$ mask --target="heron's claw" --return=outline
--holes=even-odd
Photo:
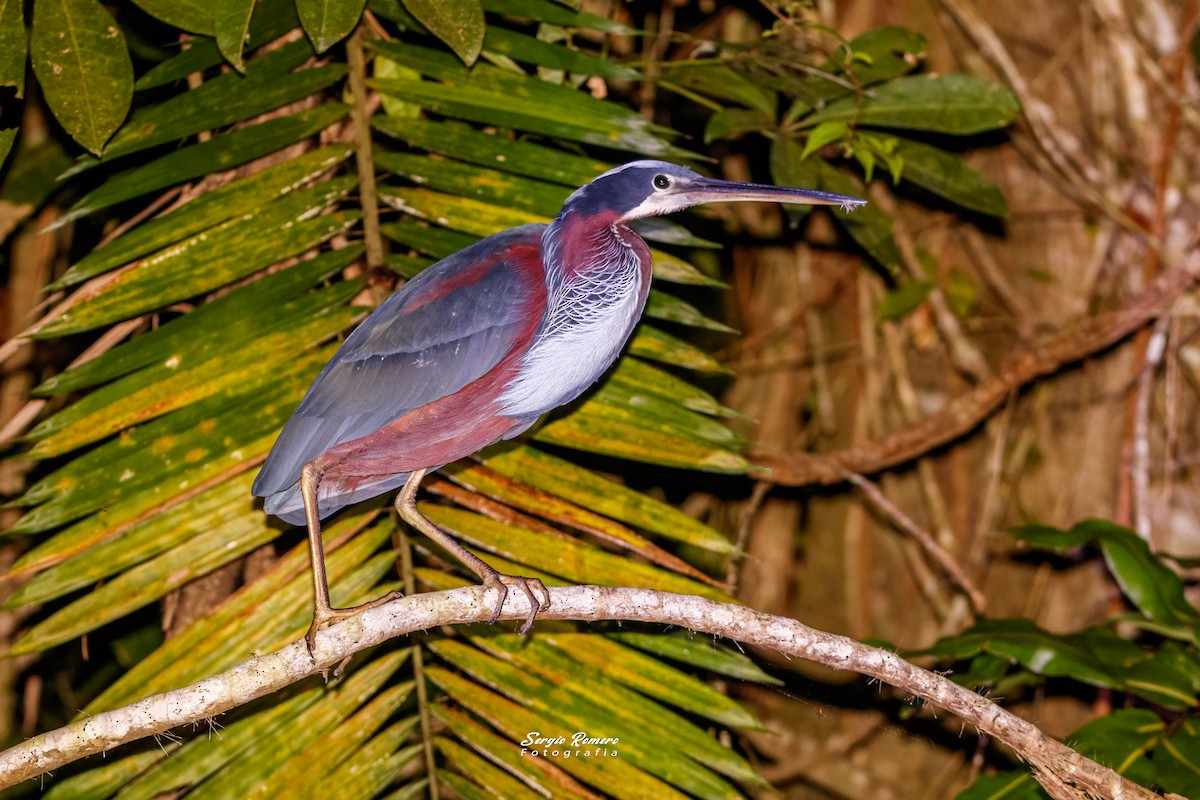
[[[498,601],[489,620],[489,624],[495,623],[499,617],[507,598],[509,586],[514,585],[520,588],[530,601],[530,611],[518,633],[525,635],[531,628],[538,613],[546,610],[551,606],[550,594],[540,579],[506,575],[496,572],[484,576],[482,582],[485,587],[498,589],[499,595]],[[541,599],[535,594],[535,590],[540,593]]]
[[[339,620],[358,615],[360,613],[403,597],[403,592],[393,590],[381,597],[369,602],[350,608],[333,608],[327,605],[323,607],[318,604],[314,609],[313,621],[305,637],[310,657],[314,657],[315,645],[315,640],[319,630],[330,624]],[[344,668],[345,662],[339,667],[339,671]]]

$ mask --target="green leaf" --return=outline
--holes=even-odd
[[[186,50],[151,68],[136,81],[135,88],[141,90],[158,87],[179,81],[190,75],[218,65],[225,59],[215,40],[202,39],[192,39]],[[279,37],[299,24],[296,16],[294,0],[255,0],[254,9],[250,21],[249,38],[243,49],[256,48]]]
[[[975,134],[1006,127],[1020,114],[1020,106],[1015,96],[1005,88],[974,76],[961,74],[911,76],[895,79],[879,86],[864,98],[850,97],[836,101],[805,119],[806,126],[829,121],[843,121],[856,125],[920,130],[955,135]]]
[[[411,737],[415,717],[394,724],[376,736],[341,763],[338,768],[323,776],[315,784],[316,796],[331,797],[337,796],[364,800],[379,797],[384,790],[396,781],[396,776],[407,770],[407,766],[425,751],[422,744],[415,744],[408,747],[401,747],[405,739]],[[293,795],[301,800],[312,795],[308,793],[313,787],[302,787],[299,794]],[[417,791],[423,791],[422,781],[417,781]],[[409,786],[402,788],[401,793],[412,786],[410,781]]]
[[[1046,800],[1047,797],[1027,770],[1012,770],[989,776],[985,775],[976,779],[970,787],[957,795],[955,800]]]
[[[563,459],[527,446],[498,449],[496,453],[485,453],[484,462],[491,469],[591,510],[664,537],[717,553],[735,552],[730,542],[710,527],[668,505],[612,481]]]
[[[1039,526],[1030,526],[1014,529],[1014,535],[1037,546],[1064,549],[1094,542],[1098,544],[1113,575],[1126,595],[1147,618],[1162,625],[1194,629],[1200,627],[1200,611],[1186,599],[1183,583],[1177,574],[1150,550],[1146,542],[1130,529],[1099,519],[1089,519],[1077,524],[1065,532]]]
[[[460,705],[495,727],[509,743],[521,743],[534,731],[548,736],[555,735],[547,730],[545,716],[525,708],[513,701],[455,673],[437,666],[426,668],[426,677]],[[683,800],[686,796],[668,784],[640,769],[628,760],[618,757],[572,758],[554,762],[554,766],[610,795]],[[568,736],[578,728],[562,729]],[[531,702],[523,697],[521,702]]]
[[[399,187],[381,187],[379,193],[380,200],[393,208],[440,225],[480,238],[514,227],[534,223],[548,223],[552,219],[505,206],[487,203],[464,197],[456,197],[423,188]]]
[[[55,224],[62,225],[118,203],[216,171],[223,171],[253,160],[313,135],[342,118],[347,113],[347,107],[339,103],[325,103],[320,106],[216,136],[206,142],[195,144],[161,157],[150,163],[114,176],[75,203]]]
[[[1188,709],[1198,705],[1197,694],[1200,689],[1200,664],[1192,653],[1186,654],[1175,648],[1148,651],[1105,629],[1092,628],[1070,635],[1052,634],[1039,628],[1028,619],[997,619],[979,623],[961,634],[941,640],[922,654],[962,659],[971,658],[982,652],[1018,662],[1026,669],[1039,676],[1066,677],[1093,685],[1125,691],[1169,708]]]
[[[502,766],[508,773],[517,777],[541,797],[570,798],[585,796],[587,790],[566,773],[550,765],[546,760],[526,757],[514,746],[513,742],[500,737],[462,712],[451,709],[441,704],[432,704],[430,709],[435,717],[444,724],[454,735],[493,762]]]
[[[301,302],[292,302],[314,284],[338,272],[362,255],[361,245],[332,251],[263,277],[200,305],[193,312],[172,319],[92,360],[53,376],[33,391],[40,395],[59,394],[97,384],[153,364],[159,366],[158,377],[164,377],[185,364],[197,363],[228,348],[241,347],[265,331],[274,330],[276,325],[300,324],[293,313],[316,314],[347,299],[347,292],[357,291],[361,284],[355,281],[345,281],[327,290],[310,295]],[[221,337],[201,335],[217,326],[223,331]]]
[[[1132,693],[1168,708],[1181,709],[1193,709],[1200,705],[1200,661],[1194,651],[1182,649],[1177,643],[1168,641],[1148,653],[1145,660],[1131,664],[1123,675],[1125,688]]]
[[[934,287],[929,281],[908,280],[897,287],[888,291],[879,302],[876,308],[876,319],[882,321],[892,321],[900,319],[912,313],[923,304]]]
[[[121,794],[123,800],[151,800],[163,794],[195,785],[222,769],[226,769],[257,746],[265,753],[273,752],[274,747],[282,745],[282,737],[290,735],[291,728],[298,723],[298,719],[312,721],[314,715],[309,711],[319,700],[328,699],[322,686],[309,685],[301,689],[291,689],[273,698],[271,704],[256,708],[223,725],[220,737],[197,737],[187,742],[169,759],[144,774],[131,776]]]
[[[742,448],[747,442],[722,422],[692,411],[660,391],[647,389],[646,385],[618,378],[602,382],[580,412],[588,411],[587,406],[592,403],[607,407],[604,412],[628,417],[643,427],[703,443]]]
[[[198,197],[176,210],[136,227],[124,235],[88,253],[48,288],[57,289],[73,285],[218,225],[235,217],[255,211],[279,197],[309,184],[341,163],[352,153],[352,148],[344,144],[317,149],[221,187]]]
[[[248,799],[261,798],[313,797],[312,789],[319,782],[330,777],[337,767],[354,756],[355,752],[372,737],[413,693],[413,683],[407,682],[384,689],[374,696],[358,711],[323,736],[315,737],[263,782],[246,787],[250,790],[240,795]],[[410,716],[390,732],[389,750],[395,747],[418,726],[417,716]],[[338,796],[352,797],[344,792],[345,787],[339,787]]]
[[[687,63],[677,64],[669,61],[661,64],[662,78],[670,84],[675,84],[711,97],[734,102],[760,112],[768,118],[773,119],[776,112],[777,101],[775,93],[734,70],[720,61],[714,60],[702,63]]]
[[[830,70],[835,68],[851,77],[855,84],[864,87],[902,76],[916,69],[924,58],[927,44],[924,36],[912,30],[896,26],[886,26],[872,29],[852,39],[847,45],[853,56],[849,61],[842,61],[836,68],[832,59],[825,67]],[[843,58],[844,50],[838,50],[834,59]],[[828,86],[837,87],[831,82],[827,82]]]
[[[732,328],[706,316],[689,303],[673,295],[652,288],[645,310],[646,317],[668,321],[684,325],[727,333],[736,332]]]
[[[564,185],[575,189],[610,168],[610,164],[531,142],[486,134],[464,124],[402,119],[376,115],[371,118],[372,126],[387,135],[401,140],[410,145],[466,162]]]
[[[869,203],[858,208],[851,214],[834,214],[835,221],[876,261],[897,277],[900,273],[901,256],[891,232],[892,220],[875,204]],[[817,160],[817,166],[821,189],[838,193],[863,197],[864,187],[859,182],[822,160]]]
[[[272,382],[272,368],[295,358],[295,350],[310,347],[343,331],[359,313],[356,309],[341,306],[316,314],[299,326],[293,324],[284,330],[264,331],[246,346],[181,370],[177,368],[144,371],[98,391],[44,422],[31,437],[43,437],[28,454],[35,458],[45,458],[65,453],[187,405],[212,399],[216,402],[253,391]]]
[[[15,127],[10,129],[0,129],[0,168],[2,168],[14,142],[18,131]],[[0,236],[0,241],[4,238]]]
[[[1153,752],[1153,758],[1156,769],[1155,781],[1166,791],[1189,797],[1200,795],[1200,728],[1194,716],[1176,724],[1164,742]]]
[[[135,4],[152,16],[174,27],[211,37],[214,33],[213,9],[202,0],[134,0]]]
[[[36,0],[30,45],[33,64],[40,86],[55,117],[75,140],[97,155],[128,113],[132,98],[133,82],[132,64],[120,27],[97,0]]]
[[[218,237],[202,232],[152,257],[139,261],[112,283],[106,292],[83,301],[49,322],[38,333],[38,337],[52,337],[91,329],[214,289],[316,246],[354,223],[357,216],[347,212],[313,216],[346,194],[354,183],[348,176],[292,193],[261,208],[258,212],[224,223]]]
[[[66,778],[47,787],[42,797],[46,800],[107,800],[148,769],[178,753],[180,746],[178,742],[167,742],[163,748],[129,755]]]
[[[707,121],[704,132],[704,142],[708,144],[720,139],[733,138],[740,135],[753,132],[764,133],[773,129],[775,124],[774,118],[762,110],[756,109],[722,108],[715,112]]]
[[[800,155],[800,159],[805,159],[812,153],[825,145],[843,139],[848,131],[847,123],[840,121],[832,121],[819,124],[809,132],[803,150]]]
[[[557,497],[510,479],[486,467],[455,464],[441,468],[440,473],[472,493],[497,500],[507,506],[527,512],[560,525],[575,528],[607,543],[636,554],[653,563],[708,583],[716,583],[683,560],[660,548],[628,528]],[[446,490],[441,482],[432,482],[429,488],[434,492],[451,498],[464,506],[473,507],[489,516],[503,520],[505,512],[496,507],[463,497],[459,492]]]
[[[12,86],[16,88],[15,97],[20,99],[24,94],[27,48],[27,35],[24,18],[23,0],[0,0],[0,86]],[[4,158],[0,155],[0,166]]]
[[[792,93],[796,99],[785,115],[784,122],[790,123],[838,98],[857,94],[862,88],[907,74],[917,68],[925,58],[927,44],[924,36],[908,29],[892,26],[872,29],[851,40],[845,47],[839,48],[821,68],[819,72],[796,81]],[[843,78],[839,80],[829,79],[826,75]]]
[[[52,564],[32,578],[6,601],[6,606],[13,608],[28,604],[45,602],[127,570],[191,539],[204,535],[212,525],[211,519],[234,517],[245,514],[245,502],[253,476],[247,472],[165,512],[137,522],[116,535],[99,542],[81,541],[74,531],[68,531],[53,537],[25,555],[14,568],[15,573]]]
[[[1007,218],[1009,211],[1006,201],[997,187],[977,172],[966,165],[960,158],[935,147],[911,140],[897,137],[896,154],[903,159],[902,178],[962,207],[1000,218]]]
[[[696,154],[670,145],[663,137],[669,130],[656,125],[626,107],[593,97],[588,93],[482,63],[468,70],[448,55],[416,46],[377,41],[370,46],[378,52],[436,80],[375,79],[368,84],[383,92],[453,118],[479,123],[498,125],[653,157],[694,159]]]
[[[702,583],[650,565],[640,563],[580,542],[549,537],[522,527],[489,519],[481,515],[457,508],[421,503],[420,508],[432,521],[448,529],[463,541],[481,548],[500,557],[571,582],[615,586],[634,586],[699,595],[728,602],[728,595]]]
[[[266,525],[266,517],[259,511],[251,508],[248,513],[237,516],[226,514],[218,523],[207,526],[203,533],[146,562],[126,571],[32,627],[12,648],[11,654],[36,652],[70,640],[159,599],[174,589],[251,551],[274,538],[278,533]]]
[[[249,36],[250,21],[253,15],[256,0],[216,0],[214,11],[214,33],[217,46],[223,56],[239,72],[245,72],[243,57],[243,49]]]
[[[136,112],[111,141],[102,160],[106,161],[202,132],[225,127],[233,123],[249,119],[306,97],[327,87],[342,78],[346,72],[345,65],[327,65],[293,72],[289,71],[311,57],[313,51],[305,40],[297,40],[252,60],[243,75],[231,71],[203,83],[197,88]]]
[[[566,735],[568,740],[575,731],[584,731],[588,736],[619,739],[619,759],[605,758],[596,760],[621,760],[694,794],[709,797],[737,797],[732,788],[703,765],[692,760],[690,750],[696,739],[687,729],[691,724],[659,707],[652,716],[630,714],[639,705],[631,693],[618,691],[610,685],[563,680],[561,669],[566,665],[547,663],[542,659],[515,654],[504,660],[496,656],[499,644],[480,637],[474,643],[491,650],[489,655],[458,641],[443,641],[429,644],[435,654],[489,686],[526,705],[553,726],[528,729],[543,732],[546,736]],[[567,760],[584,761],[593,759],[581,757],[559,761],[565,767]],[[655,735],[663,726],[669,726],[667,735]],[[713,741],[692,727],[704,740]],[[591,671],[579,669],[594,679]]]
[[[797,142],[788,135],[779,132],[771,142],[769,157],[770,173],[775,184],[782,186],[805,187],[816,187],[819,183],[816,161],[804,158],[803,151]],[[813,206],[785,205],[784,213],[794,226],[811,215]]]
[[[389,59],[382,55],[376,54],[372,62],[373,75],[378,78],[389,78],[396,77],[412,79],[419,78],[420,73]],[[381,107],[386,115],[407,119],[419,119],[423,113],[420,106],[388,97],[380,96]],[[377,148],[374,152],[377,156],[380,152]]]
[[[740,475],[750,465],[743,457],[725,447],[713,445],[662,419],[639,414],[629,408],[600,402],[589,402],[569,415],[553,420],[539,428],[532,436],[536,441],[610,456],[666,466]]]
[[[306,708],[287,725],[270,729],[264,738],[239,752],[235,761],[216,771],[191,794],[197,798],[235,798],[244,799],[289,796],[284,794],[268,794],[272,790],[281,791],[292,776],[307,773],[314,762],[328,763],[325,758],[345,757],[345,745],[360,743],[364,730],[377,729],[384,707],[394,706],[397,699],[405,699],[407,686],[403,684],[385,689],[381,687],[403,662],[405,652],[382,656],[365,665],[326,692],[323,701]]]
[[[619,631],[606,634],[611,638],[642,650],[692,666],[737,679],[777,686],[784,685],[782,681],[764,672],[748,657],[740,651],[719,643],[716,638],[687,631],[674,631],[666,633],[648,633],[633,631]]]
[[[296,0],[296,9],[301,24],[317,53],[321,54],[350,34],[361,18],[365,0]]]
[[[625,358],[618,361],[605,380],[605,385],[616,385],[633,394],[647,394],[689,410],[712,416],[736,417],[738,413],[720,404],[712,395],[695,385],[660,368],[635,358]]]
[[[589,665],[610,680],[616,681],[646,696],[677,707],[726,726],[766,730],[756,718],[732,700],[701,681],[638,651],[596,633],[572,633],[546,632],[538,635],[537,640],[554,646],[579,663]]]
[[[703,686],[668,667],[638,678],[630,673],[632,668],[647,666],[645,657],[614,642],[601,639],[597,645],[608,659],[594,653],[581,659],[574,657],[586,649],[587,643],[579,638],[598,639],[594,634],[568,634],[552,642],[549,635],[540,635],[528,640],[514,633],[468,637],[472,644],[504,662],[538,676],[555,686],[565,687],[572,700],[594,704],[608,713],[615,722],[614,729],[632,724],[638,736],[670,743],[663,749],[672,749],[684,758],[691,758],[707,769],[747,783],[764,784],[741,756],[719,743],[695,725],[630,688],[632,682],[666,702],[693,704],[701,701],[692,692],[699,692],[708,698],[698,686]],[[647,679],[651,674],[664,682],[653,688]],[[710,782],[711,777],[696,771],[695,776]],[[631,737],[621,737],[623,746],[629,746]]]
[[[488,11],[571,29],[590,29],[621,36],[635,36],[641,32],[615,20],[584,11],[573,10],[574,3],[560,3],[547,0],[482,0],[482,6]]]
[[[1148,756],[1157,756],[1165,733],[1165,725],[1154,712],[1144,709],[1118,709],[1105,716],[1092,721],[1074,732],[1067,742],[1083,755],[1115,769],[1135,781],[1147,786],[1158,784],[1156,771]]]
[[[184,491],[220,476],[228,477],[255,465],[254,458],[267,452],[277,433],[317,372],[319,362],[290,365],[276,373],[277,383],[264,390],[239,396],[235,402],[216,409],[210,404],[191,405],[136,428],[87,451],[35,483],[21,498],[21,505],[42,504],[24,515],[8,532],[29,533],[55,528],[102,508],[106,513],[92,517],[96,525],[113,525],[159,512],[187,497]],[[98,482],[93,478],[99,471],[117,476],[113,481]],[[326,360],[333,350],[325,350]]]
[[[403,0],[406,9],[432,33],[444,43],[467,65],[474,64],[480,53],[484,42],[486,27],[483,10],[478,0],[455,0],[449,3],[442,0]]]
[[[23,137],[17,155],[2,174],[3,182],[0,186],[0,207],[4,210],[0,220],[0,241],[4,240],[17,225],[42,206],[60,186],[55,176],[70,165],[71,159],[54,137],[35,144],[30,143],[30,137]]]
[[[442,737],[436,737],[433,743],[449,764],[463,774],[470,775],[478,782],[488,787],[488,792],[480,791],[480,797],[485,798],[495,797],[512,798],[516,800],[541,800],[541,796],[523,783],[452,740]],[[445,776],[452,779],[459,777],[451,773]]]
[[[426,153],[398,153],[383,151],[375,153],[375,162],[378,167],[394,174],[402,176],[423,187],[524,211],[536,217],[551,218],[558,213],[571,190],[565,186],[448,159],[430,159]],[[394,187],[382,186],[379,191],[386,193],[394,192]]]
[[[1142,659],[1145,655],[1140,648],[1110,633],[1093,632],[1086,636],[1061,636],[1044,631],[1027,618],[986,620],[955,636],[944,638],[919,654],[964,659],[983,651],[1016,660],[1036,674],[1051,676],[1066,676],[1099,686],[1116,686],[1121,683],[1114,670]],[[1117,657],[1108,661],[1110,655]]]
[[[705,351],[685,341],[646,324],[640,324],[628,346],[628,353],[647,359],[708,374],[725,374],[729,371]]]
[[[576,76],[597,75],[616,80],[636,81],[643,78],[638,71],[607,58],[599,57],[523,34],[504,27],[494,25],[487,27],[483,42],[483,50],[512,58],[517,61],[568,72]],[[408,0],[410,6],[415,0]],[[420,0],[427,3],[432,0]]]

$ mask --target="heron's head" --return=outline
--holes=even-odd
[[[848,211],[866,202],[857,198],[822,191],[719,180],[705,177],[688,168],[662,161],[642,160],[619,166],[603,174],[571,195],[564,206],[564,212],[569,210],[586,216],[615,214],[620,221],[627,221],[671,213],[704,203],[738,201],[760,201],[843,206]]]

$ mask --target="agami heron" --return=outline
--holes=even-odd
[[[315,588],[314,619],[306,637],[311,652],[317,631],[327,623],[393,599],[397,592],[353,609],[331,608],[320,531],[321,520],[343,507],[402,487],[395,504],[404,520],[449,551],[499,594],[491,621],[498,619],[510,585],[519,587],[530,599],[531,609],[521,633],[549,603],[549,594],[539,580],[500,574],[418,512],[414,499],[424,474],[528,429],[541,415],[578,397],[611,366],[633,331],[647,301],[652,259],[646,242],[628,226],[631,221],[717,201],[773,201],[841,206],[846,212],[866,201],[827,192],[709,179],[685,167],[644,159],[612,169],[570,195],[550,225],[525,225],[494,234],[430,266],[388,298],[352,332],[314,382],[277,439],[253,485],[253,494],[265,497],[264,510],[292,524],[307,523]]]

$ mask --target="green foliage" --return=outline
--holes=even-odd
[[[1180,577],[1130,529],[1093,518],[1064,531],[1033,524],[1013,530],[1015,538],[1033,548],[1064,554],[1097,547],[1135,612],[1114,617],[1108,623],[1066,635],[1047,632],[1026,619],[989,619],[915,654],[970,663],[951,677],[959,683],[1011,696],[1015,690],[1056,678],[1116,691],[1149,708],[1123,708],[1088,723],[1066,739],[1079,752],[1113,768],[1142,785],[1186,796],[1200,795],[1200,699],[1200,611],[1186,599]],[[1047,797],[1024,769],[978,779],[960,798]],[[1132,642],[1115,631],[1117,624],[1135,626],[1152,634]]]
[[[945,147],[946,137],[969,137],[1007,127],[1021,111],[1015,97],[1007,89],[972,76],[914,74],[924,57],[925,41],[919,34],[896,26],[869,31],[846,43],[817,71],[792,75],[788,67],[802,56],[787,49],[741,52],[729,47],[712,59],[663,66],[668,86],[731,104],[714,111],[705,128],[705,141],[756,134],[771,140],[771,175],[779,184],[812,185],[834,192],[863,196],[866,188],[848,168],[853,161],[869,185],[880,167],[893,184],[910,184],[965,210],[1003,219],[1009,212],[1000,190]],[[895,319],[920,306],[935,284],[902,277],[900,252],[893,239],[891,218],[873,203],[849,215],[836,215],[836,223],[900,285],[875,309],[878,319]],[[846,160],[841,169],[819,155]],[[941,137],[921,142],[920,137]]]

